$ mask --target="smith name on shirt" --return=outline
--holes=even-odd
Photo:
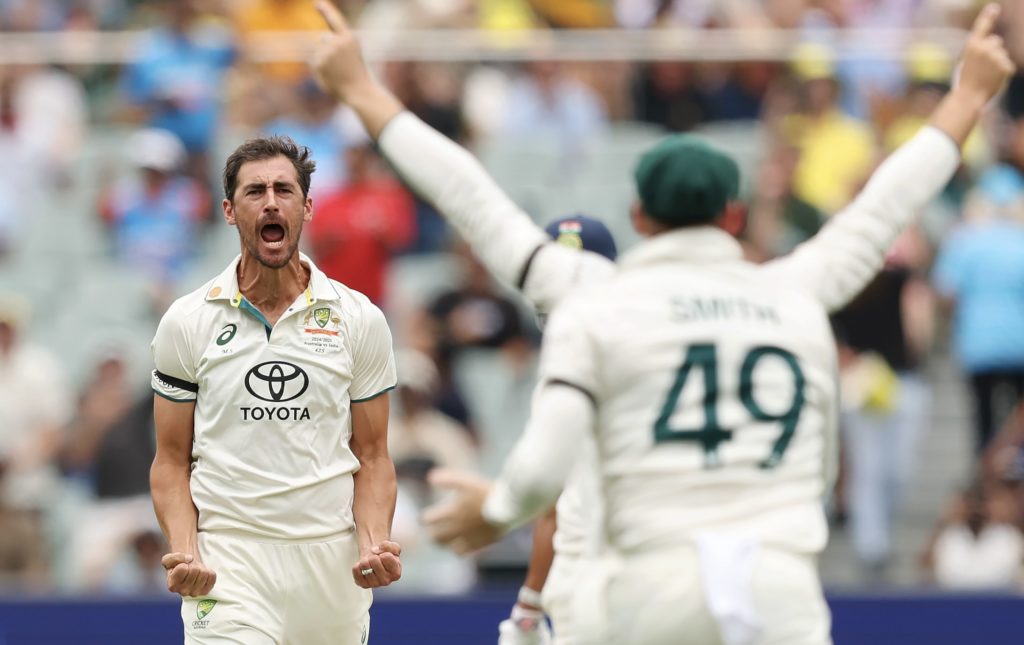
[[[730,319],[753,322],[764,322],[779,324],[780,317],[777,311],[771,306],[755,303],[739,297],[713,297],[709,298],[695,297],[673,297],[670,302],[673,320],[679,322],[717,321]]]

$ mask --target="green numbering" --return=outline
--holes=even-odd
[[[671,441],[692,441],[700,443],[704,451],[706,468],[714,468],[721,465],[718,449],[719,444],[732,438],[733,432],[718,425],[717,414],[718,382],[717,348],[710,343],[689,346],[684,361],[678,372],[654,427],[656,443]],[[743,361],[740,371],[740,400],[753,417],[759,421],[779,421],[782,425],[782,432],[774,444],[770,455],[760,463],[760,468],[771,469],[780,463],[795,431],[805,400],[804,390],[805,377],[795,356],[786,350],[771,346],[760,346],[749,351]],[[794,395],[788,409],[780,414],[767,413],[755,400],[753,384],[753,372],[760,361],[767,356],[776,356],[782,359],[791,370],[794,380]],[[702,369],[704,380],[704,395],[702,404],[705,421],[702,429],[671,429],[669,422],[693,367]]]

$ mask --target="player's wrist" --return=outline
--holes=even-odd
[[[984,88],[974,86],[968,83],[961,83],[953,88],[949,93],[950,99],[964,110],[972,114],[980,114],[994,95]]]
[[[529,610],[536,611],[542,611],[541,592],[524,585],[518,590],[516,606]]]

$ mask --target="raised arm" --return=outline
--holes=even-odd
[[[357,41],[340,12],[330,2],[319,2],[317,6],[331,30],[318,49],[313,62],[314,72],[325,90],[354,110],[371,136],[377,140],[381,153],[412,188],[450,221],[494,275],[512,286],[521,285],[526,264],[537,250],[551,239],[497,185],[470,153],[428,126],[406,110],[399,101],[373,78],[365,64]]]
[[[1000,7],[991,3],[979,15],[965,48],[959,81],[933,113],[929,125],[890,156],[879,168],[853,203],[833,218],[818,235],[798,247],[791,255],[766,264],[765,270],[780,273],[780,281],[800,285],[814,295],[831,311],[841,308],[861,291],[882,266],[886,254],[897,236],[944,187],[960,164],[960,148],[977,123],[987,103],[999,92],[1015,69],[1001,39],[992,33]]]

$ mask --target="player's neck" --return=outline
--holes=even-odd
[[[243,296],[265,316],[272,325],[307,287],[310,279],[310,269],[300,261],[299,253],[295,253],[286,265],[277,269],[265,266],[247,253],[243,252],[237,268],[238,287]]]

